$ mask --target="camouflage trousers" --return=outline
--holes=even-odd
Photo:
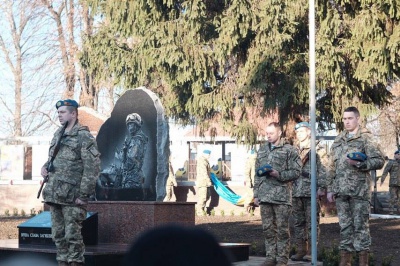
[[[166,186],[166,194],[165,201],[170,201],[172,197],[173,193],[173,188],[175,187],[171,186]]]
[[[80,207],[72,206],[65,206],[56,204],[50,206],[52,226],[52,236],[57,248],[57,255],[56,257],[57,261],[64,261],[69,263],[74,262],[84,263],[84,256],[85,248],[81,232],[82,224],[86,217],[86,210]]]
[[[292,202],[292,215],[294,222],[294,238],[297,240],[311,241],[311,197],[293,197]],[[320,205],[318,200],[317,202],[317,231],[317,237],[319,234],[319,223],[320,217],[319,218],[320,209]]]
[[[279,263],[283,264],[287,264],[289,256],[290,237],[289,228],[289,218],[291,211],[291,206],[287,205],[273,204],[266,203],[262,203],[260,206],[260,212],[262,221],[262,225],[263,233],[265,240],[266,258],[270,260],[275,260]]]
[[[198,199],[198,203],[197,203],[201,208],[205,208],[206,204],[210,197],[210,187],[198,187],[197,189]]]
[[[340,196],[336,198],[336,206],[338,214],[339,219],[340,231],[340,250],[345,250],[350,252],[357,251],[369,250],[371,243],[371,239],[369,229],[369,220],[370,204],[367,200],[357,199],[347,196]]]
[[[393,211],[395,207],[396,208],[399,209],[400,207],[400,187],[398,186],[390,186],[389,189],[390,197],[389,201],[389,205],[390,211]]]

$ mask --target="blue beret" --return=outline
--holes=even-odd
[[[297,123],[295,126],[295,130],[300,129],[298,128],[305,127],[309,128],[311,127],[309,123],[307,122],[299,122],[301,123]]]
[[[400,150],[397,150],[397,152],[396,150],[394,154],[399,154],[400,152]]]
[[[355,152],[347,154],[347,157],[350,159],[357,161],[364,162],[367,158],[367,157],[364,153],[360,152]]]
[[[56,103],[56,107],[57,109],[62,106],[72,106],[78,108],[79,106],[77,102],[74,100],[68,99],[66,100],[60,100]]]
[[[273,171],[272,170],[272,166],[268,164],[264,165],[260,167],[256,170],[256,173],[258,177],[267,176],[269,172]]]
[[[209,150],[204,150],[203,153],[206,154],[210,154],[212,152]]]

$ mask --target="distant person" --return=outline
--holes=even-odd
[[[389,204],[389,214],[393,214],[395,206],[398,213],[400,212],[400,150],[397,150],[394,154],[394,160],[389,160],[385,167],[381,178],[381,183],[380,183],[381,187],[385,180],[388,173],[390,174],[389,185],[389,191],[390,195]]]
[[[96,141],[86,126],[82,126],[78,121],[78,102],[69,99],[57,101],[56,106],[59,120],[65,129],[64,133],[60,134],[63,128],[59,128],[55,133],[50,145],[49,154],[49,161],[45,163],[41,170],[41,174],[44,178],[49,174],[49,179],[43,191],[43,199],[50,207],[52,226],[52,237],[57,249],[56,259],[59,266],[77,266],[84,265],[84,257],[85,247],[81,233],[82,223],[86,218],[88,201],[90,196],[94,194],[96,181],[100,170],[100,154],[97,147]],[[48,169],[50,160],[54,165]]]
[[[254,194],[254,204],[260,206],[260,210],[262,222],[263,234],[265,239],[266,259],[263,266],[280,266],[287,265],[289,257],[289,250],[290,246],[289,241],[290,237],[289,232],[289,217],[291,213],[292,199],[292,182],[298,178],[301,172],[301,161],[296,149],[288,143],[281,137],[282,133],[281,126],[275,122],[269,124],[266,129],[267,142],[261,146],[257,153],[255,181],[253,190]]]
[[[251,149],[248,153],[248,155],[245,163],[244,174],[245,179],[246,195],[244,202],[244,207],[249,214],[252,211],[254,207],[253,202],[254,196],[253,191],[254,183],[255,171],[255,167],[257,156],[257,154],[254,149]]]
[[[123,261],[122,266],[213,266],[227,266],[232,265],[229,256],[219,244],[217,240],[208,232],[202,229],[194,227],[187,227],[175,225],[165,225],[148,230],[141,234],[132,244]]]
[[[296,142],[297,142],[295,146],[298,151],[302,164],[302,170],[298,179],[294,182],[293,191],[293,200],[292,215],[294,222],[294,238],[297,246],[296,253],[290,259],[294,261],[311,261],[311,173],[311,125],[306,121],[295,124]],[[325,195],[326,182],[325,177],[325,168],[318,152],[316,152],[316,162],[317,184],[318,191],[317,192],[318,197]],[[320,205],[318,199],[317,201],[317,227],[319,224]]]
[[[170,160],[169,163],[169,174],[168,178],[166,182],[166,194],[165,201],[170,201],[174,192],[174,187],[178,186],[177,185],[177,183],[174,172],[171,162]]]
[[[328,189],[327,198],[329,202],[336,202],[336,206],[339,220],[340,230],[340,265],[351,265],[353,252],[357,252],[359,257],[359,266],[365,266],[369,265],[368,258],[371,242],[369,227],[369,219],[371,196],[371,180],[370,171],[382,168],[385,162],[384,157],[378,146],[373,140],[373,136],[367,129],[360,127],[360,115],[359,110],[355,107],[347,107],[343,113],[343,121],[344,129],[335,139],[332,145],[329,157],[330,161],[327,173],[327,179]]]
[[[201,210],[203,213],[207,213],[206,204],[207,202],[210,198],[210,188],[212,185],[211,177],[210,176],[211,172],[210,167],[209,160],[211,152],[210,150],[203,150],[203,153],[197,158],[196,175],[196,183],[198,198],[198,206],[200,206]]]

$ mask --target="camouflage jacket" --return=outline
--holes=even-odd
[[[279,178],[268,176],[259,177],[255,174],[255,182],[253,190],[254,194],[254,198],[258,198],[261,203],[267,203],[291,205],[292,203],[292,181],[299,177],[301,170],[301,160],[295,148],[287,143],[282,138],[279,144],[272,148],[270,143],[263,144],[257,153],[256,169],[267,164],[271,165],[273,169],[279,172]]]
[[[389,160],[387,164],[384,169],[382,176],[381,182],[383,183],[384,182],[387,175],[390,174],[389,185],[390,186],[400,186],[400,171],[399,173],[400,167],[400,161],[396,160]]]
[[[302,170],[300,175],[298,179],[294,181],[293,192],[293,197],[311,197],[311,159],[310,154],[311,150],[310,146],[302,148],[298,146],[295,148],[297,148],[302,164]],[[316,166],[317,184],[317,188],[326,188],[326,169],[324,164],[322,163],[321,154],[325,152],[321,151],[321,147],[317,146],[316,157]]]
[[[210,166],[208,160],[203,156],[199,156],[197,160],[196,173],[196,186],[199,187],[210,187],[212,184],[210,174]]]
[[[246,183],[246,187],[251,188],[255,187],[254,186],[255,167],[256,161],[256,155],[250,155],[245,164],[244,174]]]
[[[90,133],[87,127],[81,125],[77,122],[69,132],[65,132],[62,137],[59,150],[53,162],[54,167],[54,171],[49,173],[49,180],[43,191],[43,197],[45,202],[66,205],[73,205],[76,198],[87,199],[94,193],[96,181],[100,171],[100,162],[97,144],[94,138]],[[61,127],[55,133],[49,149],[49,159],[53,153],[57,142],[60,136]],[[47,167],[47,161],[43,167]]]
[[[348,196],[368,200],[370,199],[370,191],[371,181],[370,170],[376,170],[382,168],[385,162],[384,157],[377,144],[373,140],[373,135],[366,129],[361,129],[352,137],[347,139],[347,131],[345,130],[336,137],[332,145],[329,160],[327,175],[328,192],[332,192],[337,196]],[[367,155],[367,160],[362,162],[360,166],[353,166],[347,163],[347,154],[354,152],[362,152]]]

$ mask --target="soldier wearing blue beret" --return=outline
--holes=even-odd
[[[81,125],[78,120],[78,102],[68,99],[57,101],[56,106],[59,120],[62,126],[55,133],[49,149],[49,160],[42,166],[41,173],[44,178],[48,180],[43,191],[43,199],[50,207],[52,226],[52,236],[57,249],[56,259],[59,266],[65,266],[70,265],[77,266],[84,265],[84,257],[85,247],[81,232],[82,224],[86,217],[87,213],[86,209],[90,196],[94,194],[96,180],[99,174],[100,166],[100,154],[98,150],[96,141],[89,131],[88,127]]]
[[[359,265],[368,266],[368,254],[371,243],[371,239],[369,229],[369,217],[371,197],[371,181],[370,171],[382,168],[385,162],[383,154],[378,146],[373,140],[373,136],[367,129],[360,127],[360,113],[356,107],[349,107],[344,110],[343,117],[344,129],[335,139],[332,145],[330,155],[330,162],[327,174],[328,193],[327,197],[330,202],[336,202],[340,228],[340,245],[339,247],[341,256],[340,265],[350,265],[352,258],[352,252],[357,252],[359,256]]]

